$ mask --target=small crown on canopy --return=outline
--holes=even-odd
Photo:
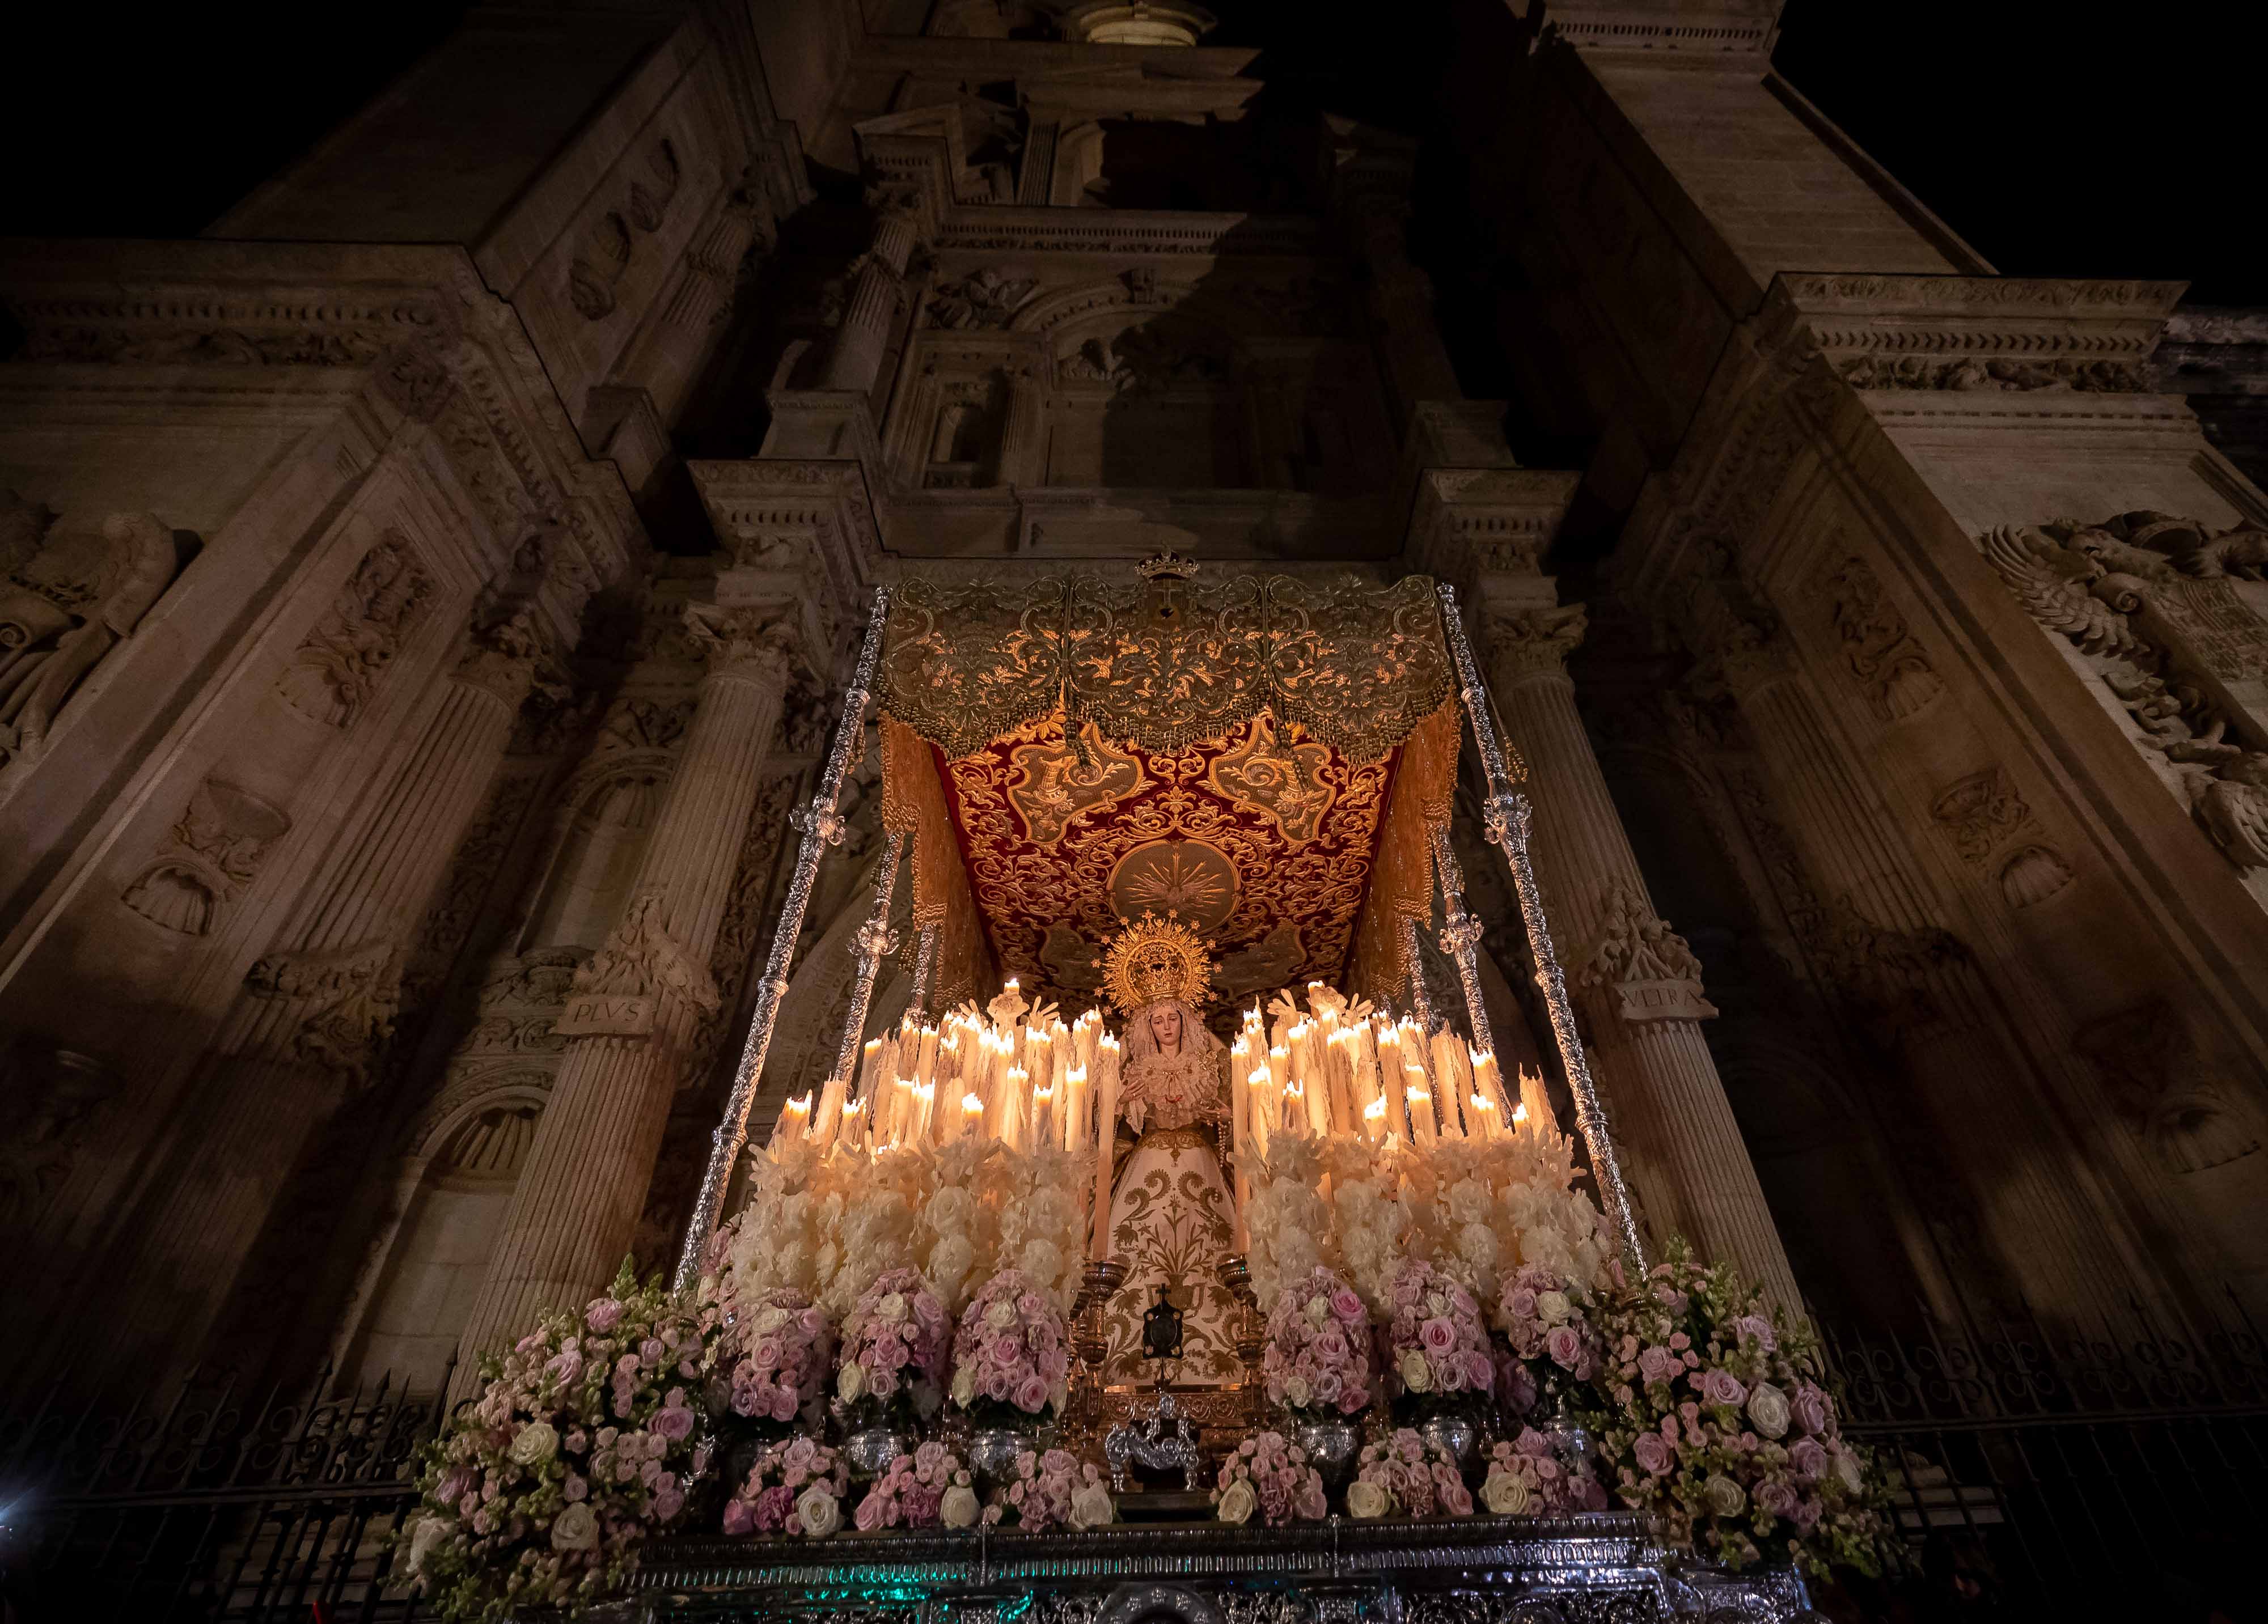
[[[1162,1000],[1174,999],[1198,1008],[1211,996],[1211,962],[1204,939],[1170,911],[1164,919],[1146,911],[1138,922],[1130,922],[1109,944],[1104,958],[1104,988],[1113,1001],[1126,1015]]]
[[[1199,566],[1197,561],[1168,549],[1141,562],[1137,567],[1138,572],[1147,579],[1189,579],[1197,572]]]

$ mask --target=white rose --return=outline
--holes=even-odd
[[[895,1292],[885,1295],[876,1308],[880,1319],[889,1325],[902,1323],[908,1318],[909,1309],[904,1295]]]
[[[1306,1407],[1313,1397],[1310,1385],[1304,1377],[1295,1374],[1287,1378],[1285,1383],[1285,1397],[1287,1403],[1294,1407]]]
[[[1428,1294],[1425,1300],[1425,1318],[1439,1318],[1447,1314],[1448,1308],[1447,1299],[1440,1293]]]
[[[534,1466],[551,1459],[557,1451],[559,1437],[556,1429],[547,1422],[536,1420],[523,1427],[513,1439],[509,1449],[510,1459],[522,1466]]]
[[[412,1535],[407,1563],[412,1574],[420,1573],[431,1552],[448,1535],[452,1519],[427,1515],[420,1519]]]
[[[1217,1517],[1221,1522],[1241,1525],[1248,1521],[1256,1508],[1256,1494],[1248,1481],[1239,1479],[1222,1492],[1217,1508]]]
[[[1747,1506],[1747,1497],[1743,1489],[1730,1479],[1719,1474],[1712,1474],[1703,1485],[1704,1503],[1712,1515],[1721,1518],[1739,1517]]]
[[[1074,1528],[1084,1530],[1109,1524],[1116,1519],[1115,1503],[1108,1486],[1099,1481],[1086,1484],[1074,1493],[1071,1500],[1069,1520]]]
[[[1530,1500],[1530,1491],[1524,1476],[1514,1473],[1491,1473],[1484,1482],[1482,1491],[1482,1502],[1491,1513],[1503,1516],[1521,1516],[1527,1509]]]
[[[1315,1296],[1309,1300],[1305,1308],[1306,1316],[1312,1324],[1319,1328],[1328,1324],[1331,1317],[1329,1301],[1325,1296]]]
[[[1538,1294],[1536,1300],[1537,1317],[1545,1324],[1554,1326],[1565,1322],[1570,1316],[1571,1305],[1566,1296],[1560,1291],[1548,1290]]]
[[[1346,1504],[1350,1516],[1360,1519],[1371,1519],[1385,1516],[1389,1509],[1389,1495],[1382,1484],[1359,1479],[1347,1488]]]
[[[1856,1455],[1846,1450],[1838,1449],[1833,1456],[1832,1469],[1835,1476],[1847,1492],[1853,1495],[1859,1495],[1863,1489],[1862,1473]]]
[[[1017,1312],[1013,1304],[1005,1297],[994,1300],[987,1308],[984,1317],[985,1325],[996,1331],[1005,1330],[1016,1322]]]
[[[806,1489],[794,1503],[798,1522],[803,1532],[810,1537],[824,1537],[836,1531],[842,1521],[840,1503],[834,1495],[823,1485],[814,1484]]]
[[[841,1370],[838,1381],[838,1396],[846,1404],[857,1401],[865,1391],[866,1378],[863,1366],[853,1363],[845,1364]]]
[[[1432,1372],[1422,1351],[1415,1348],[1403,1351],[1399,1363],[1399,1372],[1404,1385],[1410,1392],[1422,1394],[1430,1391],[1432,1385]]]
[[[954,1528],[963,1528],[974,1525],[980,1514],[979,1502],[972,1486],[957,1483],[946,1490],[939,1503],[939,1514],[944,1525]]]
[[[1776,1441],[1786,1433],[1792,1419],[1789,1403],[1784,1393],[1770,1383],[1759,1383],[1751,1393],[1746,1408],[1759,1434]]]
[[[556,1551],[568,1552],[589,1550],[598,1545],[599,1527],[597,1517],[587,1501],[566,1504],[553,1520],[549,1541]]]
[[[768,1336],[782,1329],[788,1322],[790,1316],[787,1311],[778,1306],[767,1307],[756,1319],[753,1326],[754,1334],[759,1336]]]
[[[965,1409],[974,1401],[976,1393],[976,1374],[973,1366],[964,1365],[956,1370],[952,1385],[951,1394],[954,1403]]]

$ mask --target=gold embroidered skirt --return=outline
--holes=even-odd
[[[1155,1287],[1164,1283],[1183,1315],[1183,1356],[1167,1375],[1175,1384],[1219,1385],[1235,1383],[1241,1372],[1234,1353],[1233,1304],[1218,1281],[1217,1266],[1232,1244],[1232,1201],[1211,1133],[1193,1128],[1152,1128],[1143,1135],[1121,1169],[1112,1199],[1110,1230],[1112,1253],[1129,1267],[1126,1281],[1104,1311],[1108,1354],[1102,1374],[1108,1385],[1145,1384],[1155,1378],[1155,1366],[1142,1359],[1142,1318],[1155,1301]]]

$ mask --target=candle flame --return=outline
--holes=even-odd
[[[1475,1091],[1470,1098],[1470,1102],[1476,1109],[1485,1112],[1493,1112],[1495,1108],[1493,1102],[1478,1091]]]
[[[1527,1105],[1523,1102],[1515,1107],[1512,1114],[1512,1121],[1516,1123],[1525,1122],[1528,1119]]]
[[[1382,1119],[1386,1113],[1387,1104],[1384,1099],[1381,1097],[1373,1100],[1365,1108],[1364,1114],[1366,1120],[1374,1120]]]
[[[1074,1065],[1069,1069],[1065,1074],[1065,1082],[1074,1084],[1084,1084],[1088,1075],[1085,1066]]]
[[[965,1115],[973,1116],[981,1116],[984,1109],[984,1103],[979,1096],[973,1092],[964,1093],[962,1106]]]

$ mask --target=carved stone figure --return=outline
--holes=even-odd
[[[352,725],[375,693],[378,680],[391,663],[434,587],[408,538],[391,533],[366,554],[328,610],[303,641],[276,688],[287,705],[310,718],[342,730]]]
[[[40,753],[59,714],[91,672],[132,632],[176,576],[181,561],[173,532],[151,514],[119,514],[104,522],[100,539],[49,536],[55,516],[7,490],[0,499],[0,766]]]

